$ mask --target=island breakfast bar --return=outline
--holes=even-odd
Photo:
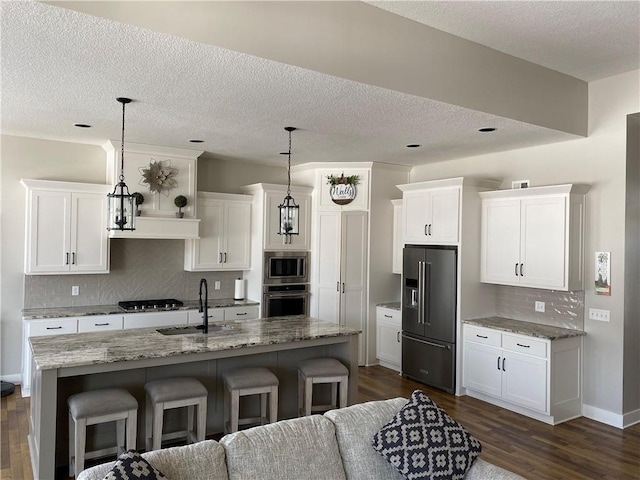
[[[73,393],[108,387],[124,387],[138,399],[138,449],[144,447],[144,384],[152,380],[177,376],[192,376],[201,381],[208,389],[207,434],[223,432],[223,387],[221,377],[225,370],[243,366],[262,366],[271,369],[280,381],[278,418],[291,418],[297,416],[297,366],[301,360],[319,357],[332,357],[341,360],[349,369],[349,404],[354,403],[357,393],[358,361],[358,331],[342,326],[304,316],[295,316],[232,322],[226,322],[224,327],[212,323],[209,335],[200,333],[166,335],[152,328],[30,338],[32,353],[32,383],[29,443],[34,479],[55,479],[57,469],[61,478],[65,476],[62,469],[67,463],[68,434],[66,400]],[[106,433],[97,431],[92,441],[101,447]],[[176,417],[172,424],[178,424]]]

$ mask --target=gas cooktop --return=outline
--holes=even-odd
[[[122,301],[118,303],[119,307],[127,311],[138,310],[153,310],[177,308],[183,306],[183,302],[175,299],[159,299],[155,300],[142,300]]]

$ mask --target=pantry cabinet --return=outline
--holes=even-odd
[[[378,306],[376,309],[376,355],[381,365],[397,371],[401,371],[402,346],[401,333],[402,329],[401,312],[399,310]]]
[[[185,240],[185,270],[192,271],[246,270],[251,267],[251,207],[252,197],[248,195],[242,195],[202,192],[198,193],[197,209],[197,215],[200,219],[200,238],[196,240]]]
[[[109,272],[109,245],[107,228],[107,194],[110,188],[106,185],[102,185],[34,180],[21,180],[27,191],[26,222],[25,274],[92,274]]]
[[[368,212],[360,211],[322,211],[317,213],[317,229],[318,247],[316,253],[316,274],[314,310],[312,316],[362,331],[366,331],[367,312],[368,224]],[[360,334],[359,362],[364,365],[365,353],[363,335]]]
[[[423,182],[398,186],[403,192],[403,216],[404,242],[410,244],[456,244],[459,240],[460,202],[462,179],[452,179],[448,181]]]
[[[467,394],[552,424],[580,416],[581,412],[581,337],[575,337],[553,340],[516,334],[493,329],[464,324],[463,363],[463,385],[466,389]]]
[[[559,290],[583,290],[584,272],[583,266],[584,248],[584,196],[590,187],[580,185],[562,185],[548,187],[482,192],[481,259],[481,282]]]

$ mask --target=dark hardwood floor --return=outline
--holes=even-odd
[[[571,479],[640,480],[640,424],[622,431],[585,418],[576,419],[557,426],[551,426],[469,397],[457,397],[403,378],[390,369],[377,367],[361,367],[359,373],[359,402],[399,397],[409,397],[415,389],[421,389],[482,442],[483,450],[481,457],[490,462],[517,473],[530,480]],[[32,478],[27,440],[28,424],[27,413],[29,401],[20,397],[19,387],[15,393],[1,400],[1,419],[0,478],[4,480],[28,480]]]

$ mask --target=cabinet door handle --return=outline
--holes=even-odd
[[[520,276],[523,276],[523,263],[520,263]]]
[[[219,256],[219,263],[222,263],[222,254],[220,251]]]
[[[425,236],[428,236],[428,224],[425,224],[424,228],[424,232]]]
[[[243,312],[245,313],[235,313],[236,316],[243,316],[247,315],[247,312]]]
[[[482,335],[476,334],[476,337],[486,339],[488,339],[488,336],[484,336]]]
[[[517,262],[515,263],[514,272],[515,276],[518,276],[518,264]]]
[[[393,318],[393,316],[391,315],[384,314],[384,317],[389,318]]]
[[[497,360],[497,369],[500,370],[500,363],[501,357],[498,357]]]
[[[224,263],[227,263],[227,254],[225,251],[224,256]]]
[[[69,252],[66,252],[66,259],[65,264],[68,265],[69,265]]]
[[[506,361],[506,357],[503,357],[502,362],[502,371],[506,371],[505,367]]]
[[[339,293],[340,289],[340,283],[338,280],[337,284],[337,288],[336,292],[337,290]]]
[[[345,293],[345,283],[342,283],[342,293]]]
[[[400,333],[402,332],[398,331],[397,334],[397,343],[400,343],[401,342],[400,337]]]
[[[430,237],[432,234],[432,224],[429,224],[429,229],[428,227],[429,235]]]
[[[53,330],[62,329],[62,326],[58,326],[54,327],[46,327],[46,330]]]
[[[530,345],[523,345],[525,344],[516,343],[517,346],[525,348],[530,348]]]
[[[75,261],[76,255],[76,254],[74,251],[72,254],[72,264],[75,265],[76,263],[76,259]]]
[[[105,323],[94,323],[94,326],[98,327],[99,326],[107,326],[111,324],[108,322]]]

